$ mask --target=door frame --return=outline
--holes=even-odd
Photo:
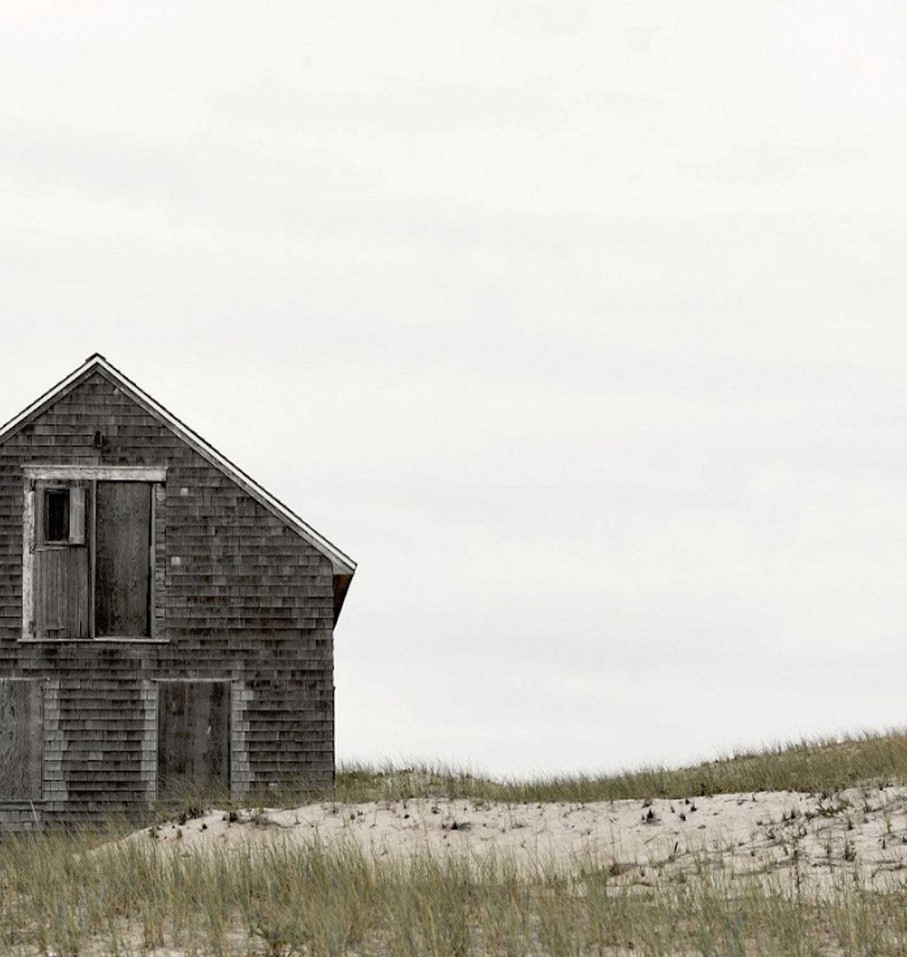
[[[237,692],[241,689],[233,677],[157,677],[150,680],[154,689],[153,714],[153,746],[154,760],[153,801],[159,800],[161,793],[160,749],[162,724],[161,719],[161,702],[160,685],[165,684],[175,685],[184,684],[221,684],[226,686],[227,695],[226,712],[226,750],[224,775],[226,787],[231,796],[234,792],[233,781],[233,765],[234,739],[236,732],[234,710],[237,700]]]
[[[158,596],[156,568],[157,525],[159,492],[166,483],[168,468],[164,466],[121,466],[51,464],[22,466],[24,480],[22,532],[23,536],[22,587],[22,634],[19,640],[24,642],[47,641],[106,641],[159,642],[167,640],[158,636],[157,608]],[[149,567],[149,634],[142,636],[114,636],[96,637],[95,612],[96,496],[97,481],[123,481],[151,484],[151,517]],[[88,506],[85,511],[90,513],[85,545],[89,550],[89,638],[38,637],[36,633],[35,608],[35,556],[38,533],[37,522],[40,517],[36,491],[39,484],[58,483],[62,486],[66,483],[84,482],[89,485]]]

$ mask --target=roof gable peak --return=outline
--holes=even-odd
[[[93,353],[84,363],[0,428],[0,445],[91,375],[98,371],[124,392],[150,415],[159,421],[279,519],[331,560],[335,574],[353,575],[356,563],[304,521],[295,513],[143,390],[99,353]]]

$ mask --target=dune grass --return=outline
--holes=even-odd
[[[475,861],[457,855],[373,859],[355,845],[269,843],[200,849],[161,844],[148,835],[121,841],[125,822],[99,829],[6,837],[0,843],[0,955],[247,955],[318,957],[533,957],[716,955],[907,955],[907,882],[885,892],[868,890],[845,869],[834,889],[819,896],[762,880],[732,879],[719,868],[706,866],[668,881],[627,884],[603,861],[580,861],[570,875],[540,860],[531,872],[502,856]],[[425,795],[517,802],[601,800],[791,789],[830,794],[849,785],[907,783],[907,736],[894,732],[836,742],[809,742],[682,769],[650,769],[614,776],[503,781],[429,765],[406,769],[350,767],[340,770],[332,798],[347,801],[387,800]]]
[[[504,859],[484,861],[479,868],[456,856],[375,863],[354,847],[270,845],[253,853],[218,850],[177,854],[148,843],[126,842],[97,850],[91,837],[60,834],[18,839],[0,844],[0,951],[5,954],[116,955],[174,952],[203,955],[281,955],[441,957],[476,955],[563,957],[628,954],[677,955],[903,954],[907,945],[907,900],[904,893],[875,894],[846,882],[827,897],[813,899],[747,882],[730,887],[709,871],[675,885],[639,892],[616,886],[606,868],[590,868],[568,879],[540,867],[527,879]]]
[[[839,740],[823,739],[805,740],[757,751],[735,753],[711,762],[681,768],[653,767],[605,775],[579,775],[518,780],[500,780],[444,765],[416,764],[407,767],[356,765],[341,766],[337,773],[333,798],[345,802],[363,802],[435,796],[513,802],[587,802],[625,799],[678,798],[726,793],[791,790],[811,793],[830,792],[861,785],[907,784],[907,729],[895,729],[882,734],[866,733]]]
[[[268,789],[233,799],[227,792],[199,794],[188,787],[175,789],[160,802],[153,820],[198,816],[203,808],[214,806],[226,808],[287,807],[328,800],[350,804],[424,797],[494,801],[513,803],[566,802],[583,803],[624,799],[679,798],[719,794],[790,790],[808,793],[828,793],[856,786],[907,784],[907,729],[893,729],[883,733],[866,733],[839,739],[818,738],[751,751],[736,752],[713,761],[680,768],[647,767],[610,774],[581,774],[520,779],[497,778],[463,767],[427,762],[374,765],[353,762],[339,765],[333,788],[318,790],[291,788]]]
[[[486,860],[478,867],[456,856],[375,862],[353,847],[271,845],[253,852],[217,850],[171,853],[149,841],[120,843],[97,850],[91,837],[59,834],[17,839],[0,845],[0,950],[3,954],[116,955],[162,953],[232,955],[242,954],[383,957],[498,957],[578,957],[582,955],[680,955],[904,954],[907,943],[907,900],[904,893],[873,893],[847,882],[824,898],[811,898],[746,882],[731,887],[709,871],[683,882],[640,892],[617,886],[606,868],[588,868],[569,879],[546,870],[544,863],[528,878],[504,859]]]

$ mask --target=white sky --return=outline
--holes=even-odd
[[[586,2],[565,0],[207,3],[19,0],[0,4],[0,419],[5,419],[98,350],[361,563],[336,636],[339,758],[445,758],[501,774],[606,769],[714,755],[734,745],[904,723],[907,616],[907,278],[907,6],[901,2]]]

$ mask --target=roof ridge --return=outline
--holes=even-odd
[[[302,518],[235,464],[99,353],[94,353],[80,366],[11,419],[0,428],[0,444],[25,425],[30,419],[44,411],[78,385],[91,371],[99,371],[109,381],[131,393],[131,398],[214,466],[332,561],[335,572],[353,575],[357,564],[336,546],[305,522]]]

